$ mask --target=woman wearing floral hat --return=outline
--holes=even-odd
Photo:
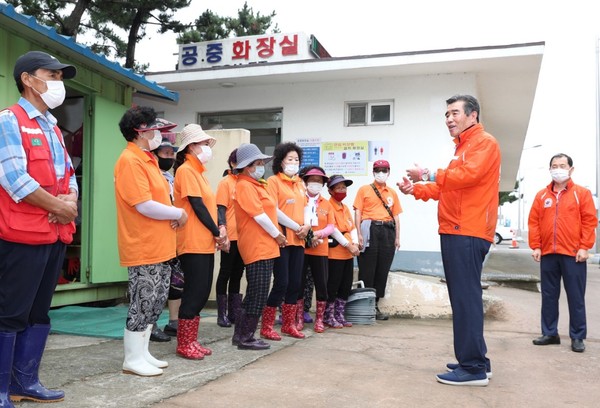
[[[200,322],[200,312],[206,304],[212,287],[215,248],[226,251],[230,250],[225,226],[219,228],[217,224],[217,208],[215,196],[204,173],[206,169],[205,165],[212,157],[212,148],[217,140],[205,133],[199,124],[189,124],[181,131],[181,142],[175,163],[174,204],[183,208],[191,214],[187,225],[177,231],[177,252],[185,278],[179,314],[177,334],[177,354],[185,358],[198,360],[213,353],[210,349],[203,347],[198,341],[198,330]]]
[[[126,111],[119,123],[120,130],[128,144],[115,164],[114,177],[117,216],[118,244],[121,265],[128,268],[128,293],[130,302],[124,335],[124,355],[123,372],[143,376],[153,376],[162,374],[162,369],[168,366],[168,362],[155,359],[148,351],[152,326],[157,320],[167,299],[171,270],[168,261],[176,257],[176,230],[185,226],[188,218],[186,210],[171,204],[168,183],[162,175],[156,157],[150,152],[159,146],[162,139],[160,131],[173,128],[175,124],[156,117],[155,111],[149,107],[135,107]]]

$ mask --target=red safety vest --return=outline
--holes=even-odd
[[[7,241],[32,245],[51,244],[59,240],[67,244],[72,242],[75,229],[74,222],[64,225],[57,223],[50,223],[48,219],[49,212],[39,207],[34,206],[23,201],[16,203],[2,187],[0,189],[0,238]],[[56,175],[52,156],[47,139],[36,120],[29,118],[25,110],[20,105],[16,104],[8,108],[16,117],[19,127],[27,161],[27,172],[34,179],[49,193],[55,196],[59,194],[67,194],[69,190],[69,179],[73,172],[72,168],[65,172],[65,177],[59,180]],[[67,154],[59,127],[55,126],[54,130],[58,136],[64,149],[65,159]]]

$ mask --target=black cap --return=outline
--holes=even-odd
[[[30,51],[18,58],[15,64],[13,74],[15,81],[19,78],[23,72],[32,72],[38,69],[42,68],[50,70],[62,70],[63,74],[63,79],[70,79],[75,77],[77,71],[75,67],[71,65],[61,63],[54,57],[44,52],[38,51]]]

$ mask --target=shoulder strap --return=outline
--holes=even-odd
[[[392,221],[395,225],[395,220],[390,208],[389,207],[385,201],[383,199],[380,193],[376,187],[374,183],[373,182],[370,186],[372,187],[374,191],[377,196],[381,201],[384,207],[388,213],[391,217],[392,219]]]

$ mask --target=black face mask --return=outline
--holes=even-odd
[[[159,168],[164,171],[169,171],[173,166],[175,159],[171,158],[166,158],[158,157],[158,160]]]

